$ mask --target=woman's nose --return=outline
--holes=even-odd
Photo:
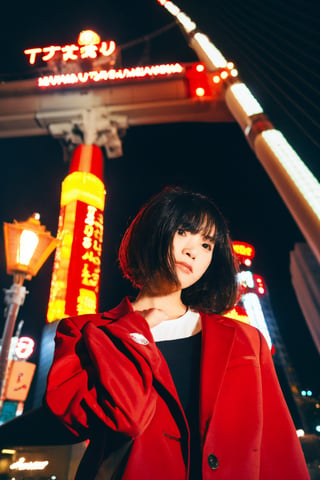
[[[196,253],[195,255],[195,250],[191,248],[186,248],[184,252],[186,255],[192,259],[195,259]]]

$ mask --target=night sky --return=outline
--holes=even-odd
[[[288,352],[302,385],[320,394],[318,376],[320,360],[296,300],[290,279],[289,254],[296,242],[303,242],[304,238],[270,180],[247,143],[237,123],[224,124],[186,123],[131,127],[123,139],[123,157],[116,159],[105,158],[105,180],[107,192],[103,262],[100,302],[100,310],[114,306],[124,295],[134,293],[127,282],[122,279],[117,264],[117,251],[122,234],[139,207],[153,194],[167,185],[179,185],[211,195],[227,218],[233,239],[252,243],[257,251],[252,269],[264,277],[268,286],[273,309]],[[258,5],[256,1],[238,2],[229,0],[188,2],[184,0],[177,3],[197,24],[200,30],[209,36],[227,59],[234,61],[240,73],[240,77],[255,95],[274,125],[278,128],[316,176],[320,179],[319,144],[319,27],[319,7],[303,0],[290,1],[268,0]],[[173,24],[173,17],[154,0],[137,2],[119,1],[113,3],[94,0],[89,3],[57,1],[51,5],[34,2],[17,6],[11,1],[2,8],[0,81],[27,77],[31,72],[23,52],[25,48],[55,44],[61,45],[75,42],[80,31],[88,27],[97,31],[103,39],[114,39],[121,48],[121,66],[143,65],[174,61],[187,62],[197,60],[178,27]],[[42,223],[55,235],[57,231],[61,182],[68,173],[69,164],[64,161],[61,147],[56,139],[43,137],[0,139],[1,164],[0,185],[0,222],[24,221],[35,211],[40,213]],[[53,260],[53,254],[33,280],[25,284],[30,291],[18,317],[25,320],[23,333],[38,336],[45,323]],[[1,230],[0,245],[0,288],[9,288],[12,280],[5,272],[3,238]]]

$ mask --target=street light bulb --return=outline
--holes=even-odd
[[[23,265],[29,265],[31,259],[39,242],[39,238],[37,234],[29,230],[23,230],[23,231],[20,237],[19,247],[17,254],[17,263]]]

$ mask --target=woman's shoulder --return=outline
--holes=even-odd
[[[227,316],[214,314],[204,314],[202,316],[203,330],[207,332],[206,336],[208,337],[214,338],[218,332],[222,333],[223,329],[227,329],[232,332],[232,336],[234,340],[234,351],[239,353],[239,355],[249,350],[253,352],[256,356],[260,355],[261,349],[264,351],[270,350],[267,340],[258,328],[245,322],[237,320]],[[225,334],[220,337],[225,339]]]
[[[208,314],[204,313],[201,313],[202,321],[209,322],[215,322],[221,325],[234,328],[237,332],[241,332],[246,335],[252,337],[259,337],[260,333],[259,329],[254,326],[249,324],[247,321],[243,321],[233,318],[230,316],[212,313]]]
[[[126,314],[133,313],[133,311],[129,301],[127,297],[122,299],[119,305],[108,310],[96,313],[90,313],[63,318],[59,323],[59,326],[63,326],[68,324],[72,324],[80,328],[82,328],[86,323],[90,322],[96,325],[103,325],[110,322],[114,321],[126,315]]]

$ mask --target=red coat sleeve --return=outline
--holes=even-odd
[[[77,324],[77,319],[63,319],[57,329],[55,353],[53,362],[48,378],[45,401],[52,412],[59,417],[72,432],[80,436],[86,434],[90,436],[90,419],[95,418],[99,419],[112,429],[125,434],[132,438],[139,436],[149,424],[154,414],[156,401],[156,395],[152,384],[153,378],[150,366],[145,358],[139,351],[139,346],[130,341],[130,337],[125,329],[126,335],[116,335],[107,327],[102,327],[89,320],[80,328]]]
[[[262,436],[261,469],[260,478],[264,479],[275,478],[275,471],[277,471],[277,478],[306,480],[310,479],[303,452],[300,442],[297,436],[295,427],[283,395],[275,370],[267,343],[259,331],[261,348],[260,352],[263,404],[263,425]]]

